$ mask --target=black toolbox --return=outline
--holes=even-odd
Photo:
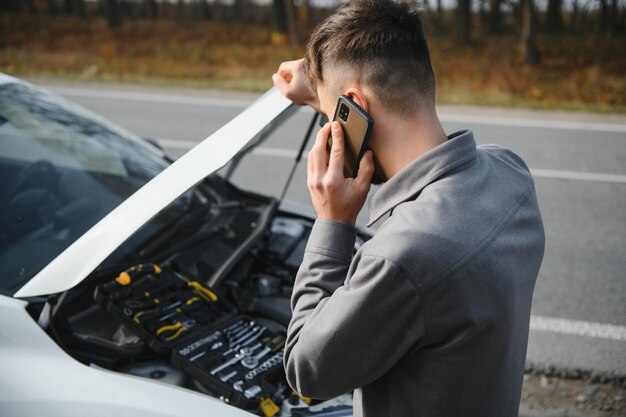
[[[226,401],[240,407],[259,412],[266,416],[274,416],[279,410],[275,402],[282,399],[272,397],[269,393],[281,391],[278,387],[285,384],[283,368],[284,337],[246,316],[238,314],[236,308],[215,291],[168,268],[162,268],[155,264],[141,264],[128,269],[109,282],[96,286],[93,298],[110,313],[139,334],[155,352],[171,356],[172,362]]]
[[[269,393],[279,391],[278,384],[284,384],[283,359],[285,338],[273,332],[265,326],[245,316],[236,316],[227,322],[212,328],[204,337],[192,340],[188,339],[173,350],[172,357],[173,362],[210,389],[216,392],[226,401],[243,408],[251,409],[260,406],[266,415],[272,415],[263,407],[276,407]]]
[[[155,264],[141,264],[128,269],[110,282],[97,286],[94,293],[94,299],[110,313],[120,319],[124,324],[140,333],[152,349],[159,353],[169,354],[172,348],[187,339],[206,334],[208,328],[235,315],[235,308],[216,293],[197,281],[188,279],[169,269],[163,269]]]

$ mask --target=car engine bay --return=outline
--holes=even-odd
[[[283,366],[284,343],[291,314],[290,299],[297,270],[301,262],[312,225],[311,218],[278,209],[277,200],[239,190],[225,182],[219,195],[228,195],[205,223],[204,218],[194,219],[183,238],[179,235],[180,224],[151,238],[141,248],[106,262],[80,285],[53,298],[47,331],[68,354],[85,364],[195,390],[261,416],[352,416],[352,395],[348,394],[324,401],[301,397],[287,383]],[[361,234],[357,239],[358,246],[368,237]]]

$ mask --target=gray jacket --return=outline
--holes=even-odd
[[[405,417],[428,416],[515,417],[518,412],[527,344],[532,294],[544,251],[544,232],[531,175],[523,161],[511,151],[494,145],[476,147],[472,132],[464,131],[450,136],[448,141],[412,162],[383,185],[369,200],[370,224],[391,212],[375,235],[354,253],[355,228],[338,222],[316,219],[295,284],[292,299],[293,316],[288,331],[284,363],[289,384],[302,395],[322,399],[354,391],[355,416],[374,417]]]

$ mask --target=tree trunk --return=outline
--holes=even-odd
[[[615,32],[617,29],[618,24],[619,20],[617,2],[617,0],[611,0],[611,10],[609,20],[609,24],[611,32]]]
[[[479,0],[479,8],[480,18],[483,28],[487,22],[487,8],[488,0]]]
[[[54,14],[58,13],[58,7],[55,0],[47,0],[48,10],[48,11],[50,14]]]
[[[299,9],[302,11],[299,15],[302,26],[305,33],[310,33],[312,25],[311,24],[312,9],[311,4],[311,0],[303,0],[303,8]]]
[[[86,17],[86,13],[84,0],[75,0],[76,2],[76,12],[79,19],[85,19]]]
[[[245,0],[234,0],[234,12],[235,20],[240,21],[244,20],[245,4]]]
[[[73,0],[64,0],[63,12],[68,15],[73,14],[74,8],[74,4]]]
[[[599,20],[598,25],[599,32],[603,32],[607,31],[610,25],[609,21],[610,19],[609,12],[609,8],[606,0],[600,0]]]
[[[547,32],[554,33],[561,32],[563,28],[562,13],[562,0],[549,0],[545,23],[545,29]]]
[[[443,31],[444,23],[443,11],[442,4],[442,0],[436,0],[436,12],[434,21],[436,29],[441,32]]]
[[[285,11],[285,7],[283,5],[283,0],[273,0],[272,4],[274,13],[275,23],[275,33],[272,34],[272,39],[273,43],[277,45],[282,44],[287,37],[288,30],[287,27],[287,19]]]
[[[296,48],[302,47],[303,43],[302,38],[299,31],[298,24],[296,16],[295,7],[293,0],[282,0],[283,5],[285,12],[287,27],[292,45]]]
[[[182,0],[178,0],[176,4],[176,12],[177,18],[181,21],[185,21],[185,23],[188,19],[187,7],[186,3]]]
[[[0,11],[11,11],[13,5],[9,2],[7,1],[3,1],[5,2],[0,2]]]
[[[142,17],[146,17],[152,20],[156,20],[158,17],[159,7],[157,1],[158,0],[145,0],[141,8],[141,13]]]
[[[571,33],[576,33],[577,31],[577,24],[579,12],[579,5],[578,0],[573,0],[572,7],[572,11],[570,15],[569,29]]]
[[[26,5],[28,10],[31,14],[36,14],[37,12],[37,8],[36,8],[33,0],[25,0]]]
[[[120,7],[118,0],[107,0],[107,20],[109,27],[113,28],[121,26],[122,22],[122,19]]]
[[[199,4],[203,19],[210,20],[213,18],[213,10],[206,0],[199,0]]]
[[[523,16],[522,39],[522,51],[524,62],[531,65],[539,66],[541,59],[536,44],[537,16],[534,4],[534,0],[522,0]]]
[[[490,7],[488,19],[488,30],[489,34],[496,34],[500,32],[501,28],[501,0],[490,0]]]
[[[457,26],[456,41],[459,46],[464,46],[468,45],[470,41],[471,27],[471,0],[458,0],[457,11],[456,9],[457,19]]]

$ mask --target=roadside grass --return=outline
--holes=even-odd
[[[19,14],[5,14],[0,17],[0,71],[21,76],[39,76],[101,81],[253,91],[263,91],[271,86],[271,76],[280,62],[301,56],[304,50],[272,42],[272,31],[268,27],[190,20],[160,19],[156,21],[142,20],[127,20],[121,28],[111,30],[103,19],[94,17],[81,21],[73,17]],[[537,68],[523,64],[519,57],[519,46],[516,36],[495,37],[460,49],[448,37],[430,37],[428,41],[437,79],[437,100],[443,104],[466,104],[490,106],[582,110],[601,112],[626,113],[626,43],[624,39],[593,35],[540,37],[539,42],[543,63]]]

